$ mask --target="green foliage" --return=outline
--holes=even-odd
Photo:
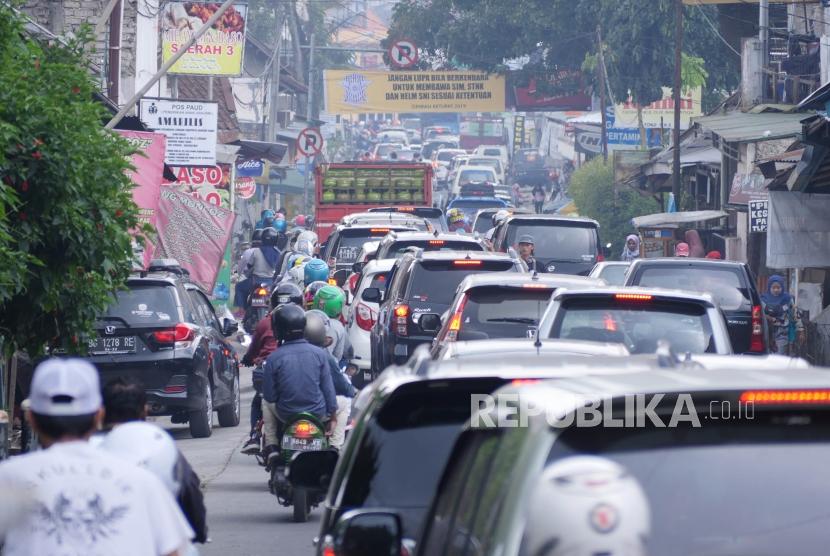
[[[705,61],[703,58],[689,55],[683,52],[681,64],[681,79],[684,89],[691,89],[705,86],[708,77],[708,73],[705,68]]]
[[[616,258],[622,251],[626,235],[635,232],[630,222],[633,217],[660,212],[659,204],[652,197],[645,197],[630,189],[625,188],[618,192],[615,199],[612,163],[605,163],[601,157],[597,157],[574,172],[571,181],[569,192],[573,199],[580,215],[598,220],[601,227],[600,233],[603,243],[612,242],[611,257]]]
[[[95,316],[101,312],[130,273],[132,255],[130,230],[138,227],[138,210],[131,196],[132,183],[125,174],[131,152],[127,142],[102,128],[107,112],[93,97],[94,86],[83,49],[90,36],[86,29],[67,45],[38,43],[24,34],[21,18],[6,4],[0,4],[0,186],[0,334],[6,355],[19,348],[34,356],[40,354],[46,344],[59,345],[71,352],[80,351],[78,338],[91,329]]]

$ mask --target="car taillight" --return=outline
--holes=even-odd
[[[408,320],[410,309],[408,305],[397,305],[394,309],[394,325],[397,336],[408,336]]]
[[[461,328],[463,312],[467,301],[467,296],[464,295],[459,304],[450,321],[446,337],[446,341],[456,341]]]
[[[153,339],[159,344],[175,344],[181,342],[189,342],[196,338],[196,329],[194,326],[184,323],[177,323],[174,327],[153,332]]]
[[[310,438],[314,435],[319,434],[319,428],[311,422],[302,420],[294,424],[293,429],[292,436],[296,438]]]
[[[357,325],[362,329],[370,332],[375,323],[376,317],[376,313],[368,306],[360,302],[356,307],[355,312],[355,317]]]
[[[602,253],[598,254],[596,259],[598,263],[599,262],[603,262],[605,261],[605,257]]]
[[[389,228],[373,228],[369,230],[372,235],[385,235],[389,233]]]
[[[482,260],[476,260],[464,259],[462,260],[457,260],[453,261],[453,266],[482,266]]]
[[[816,405],[830,405],[830,390],[826,389],[818,389],[814,390],[770,390],[748,391],[743,392],[739,398],[740,402],[767,405],[783,404]]]
[[[431,246],[443,246],[445,243],[445,241],[443,240],[429,240],[428,243]]]
[[[755,305],[752,309],[752,315],[751,322],[752,330],[749,351],[752,352],[764,352],[764,343],[762,319],[762,309],[760,305]]]
[[[651,301],[653,297],[647,294],[615,294],[615,299],[619,301]]]

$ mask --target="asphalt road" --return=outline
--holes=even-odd
[[[320,508],[313,509],[309,522],[302,524],[294,523],[291,518],[291,507],[282,507],[267,489],[267,474],[256,462],[254,457],[239,453],[248,431],[250,404],[253,394],[250,369],[241,369],[242,393],[242,422],[236,428],[220,428],[215,419],[212,437],[204,439],[192,439],[186,425],[174,425],[164,418],[156,421],[172,434],[183,452],[202,480],[208,514],[209,544],[197,546],[202,556],[255,556],[262,555],[309,556],[313,554],[312,540],[318,533]]]

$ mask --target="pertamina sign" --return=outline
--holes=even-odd
[[[505,112],[505,76],[471,71],[399,71],[395,72],[348,70],[325,70],[324,77],[326,112],[335,114],[437,112]]]
[[[216,162],[216,150],[218,119],[218,104],[215,102],[145,98],[140,101],[140,119],[149,128],[167,136],[166,163],[172,166],[213,166]]]

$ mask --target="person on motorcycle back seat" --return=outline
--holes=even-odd
[[[268,227],[262,230],[262,244],[259,249],[254,251],[248,264],[249,272],[254,284],[265,283],[272,284],[277,265],[281,254],[276,245],[278,237],[278,232],[273,228]]]
[[[259,450],[259,440],[256,429],[257,423],[262,417],[262,409],[261,405],[262,393],[263,371],[262,366],[267,357],[277,349],[277,342],[271,326],[271,313],[278,307],[290,303],[301,306],[303,302],[303,293],[297,285],[290,282],[279,283],[271,294],[270,303],[271,311],[267,314],[257,323],[248,349],[242,360],[243,365],[255,367],[252,376],[253,385],[256,393],[252,401],[250,416],[250,424],[251,428],[248,439],[241,449],[242,453],[250,455],[256,454]]]
[[[279,346],[266,360],[264,367],[263,396],[267,402],[264,406],[264,432],[266,440],[266,452],[269,456],[279,450],[282,423],[299,413],[309,412],[322,420],[329,420],[329,433],[337,422],[337,401],[329,366],[329,355],[321,348],[310,344],[304,337],[306,322],[305,312],[298,305],[286,304],[273,311],[271,317],[272,328]]]
[[[251,277],[249,275],[249,268],[254,252],[258,250],[261,245],[262,230],[254,230],[251,238],[250,247],[243,252],[237,266],[237,271],[246,277],[238,282],[235,287],[234,304],[237,307],[244,308],[253,286]]]
[[[329,277],[330,270],[327,264],[322,259],[312,259],[304,266],[303,279],[304,285],[309,285],[317,281],[327,282]]]
[[[275,215],[274,211],[269,209],[264,209],[261,213],[261,217],[256,225],[256,229],[262,229],[273,226]]]
[[[348,336],[345,328],[340,319],[342,315],[342,311],[345,304],[345,294],[338,286],[328,285],[319,290],[315,295],[313,301],[312,308],[320,310],[328,316],[331,321],[330,325],[333,333],[334,342],[328,347],[329,351],[335,358],[340,363],[344,362],[344,356],[348,349],[349,345]]]
[[[303,306],[307,311],[313,308],[314,298],[318,291],[322,288],[328,286],[328,283],[325,281],[318,280],[316,281],[312,281],[306,288],[304,294],[304,301]]]
[[[277,230],[278,234],[277,247],[280,251],[284,251],[286,247],[288,242],[287,227],[287,223],[284,216],[278,212],[275,218],[273,227]]]

